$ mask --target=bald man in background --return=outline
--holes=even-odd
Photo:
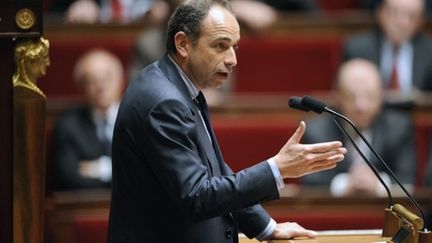
[[[335,87],[335,109],[352,120],[360,130],[362,134],[393,171],[403,184],[411,185],[415,184],[416,160],[414,142],[413,126],[410,115],[399,111],[383,108],[383,90],[382,83],[378,69],[372,62],[364,59],[354,59],[340,65]],[[330,116],[322,115],[307,121],[307,130],[302,141],[306,143],[313,143],[331,140],[345,141],[348,151],[344,160],[335,169],[308,175],[302,178],[302,182],[307,185],[322,186],[330,186],[331,193],[336,196],[341,196],[362,193],[370,195],[382,195],[385,191],[376,177],[335,123]],[[355,140],[359,147],[366,156],[378,169],[386,182],[391,183],[391,179],[378,160],[367,147],[356,135],[354,130],[347,126],[348,130]]]
[[[76,109],[69,110],[58,119],[55,125],[53,136],[53,161],[55,166],[54,175],[55,179],[54,190],[66,190],[111,187],[111,143],[114,125],[124,84],[124,74],[123,67],[118,57],[107,51],[100,49],[95,49],[86,53],[77,61],[74,71],[74,79],[77,85],[84,95],[85,105]]]

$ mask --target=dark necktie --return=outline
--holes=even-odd
[[[112,18],[113,21],[117,22],[121,21],[123,16],[122,15],[122,6],[120,0],[111,0]]]
[[[201,112],[201,114],[207,128],[207,130],[210,136],[214,151],[217,158],[219,162],[222,162],[222,160],[220,152],[218,147],[216,138],[213,131],[210,120],[208,107],[204,96],[202,92],[200,91],[195,101]]]
[[[396,91],[399,90],[400,87],[398,71],[397,66],[397,50],[394,50],[393,52],[392,63],[392,67],[389,82],[389,88]]]

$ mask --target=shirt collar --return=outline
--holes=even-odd
[[[183,71],[171,57],[169,54],[168,56],[170,60],[174,65],[179,73],[188,90],[189,94],[194,101],[198,95],[200,90],[196,87],[196,86]]]
[[[397,57],[402,54],[400,53],[406,52],[412,49],[412,43],[409,41],[402,43],[399,47],[396,54],[396,58]],[[384,44],[383,42],[384,49],[393,55],[394,49],[392,46],[391,42],[387,39],[384,39]]]

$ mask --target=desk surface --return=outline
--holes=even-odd
[[[319,231],[317,237],[313,239],[303,238],[304,237],[288,240],[278,240],[268,241],[268,243],[340,243],[344,243],[348,242],[353,243],[371,243],[386,242],[390,240],[390,238],[381,238],[381,230],[338,230],[336,231]],[[258,243],[258,241],[254,239],[249,239],[245,236],[243,234],[239,234],[240,243]]]
[[[374,230],[347,230],[325,231],[319,231],[318,236],[314,239],[303,238],[298,238],[291,240],[283,240],[271,241],[268,243],[339,243],[339,242],[343,243],[347,242],[354,243],[388,242],[389,238],[381,238],[381,230],[377,230],[373,229]]]
[[[317,238],[313,239],[301,239],[285,240],[271,241],[271,243],[347,243],[345,242],[354,243],[371,243],[386,242],[390,239],[386,238],[384,239],[379,235],[344,235],[346,236],[338,235],[333,236],[329,235],[325,235],[327,236],[318,236]]]

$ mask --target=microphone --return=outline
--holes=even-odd
[[[319,114],[320,114],[326,110],[327,106],[325,103],[319,100],[314,98],[311,96],[304,96],[300,101],[302,105],[311,110]]]
[[[302,98],[297,96],[292,96],[289,100],[288,104],[289,104],[290,107],[303,111],[308,112],[310,111],[310,109],[302,104]]]
[[[425,216],[421,208],[417,202],[410,194],[402,184],[384,160],[378,154],[360,132],[352,121],[345,116],[327,107],[325,103],[317,99],[310,96],[304,96],[301,100],[302,105],[319,114],[323,112],[330,113],[340,129],[341,129],[348,138],[358,152],[372,170],[386,190],[388,195],[389,205],[391,207],[393,207],[393,200],[390,191],[387,186],[383,180],[380,176],[376,168],[366,157],[360,150],[346,130],[342,127],[340,123],[336,118],[337,117],[341,118],[349,124],[378,159],[385,169],[389,174],[396,182],[419,212],[423,220],[422,232],[428,232],[424,224],[425,220]],[[397,205],[396,209],[398,212],[406,210],[398,207],[402,207],[403,206]],[[297,109],[297,107],[292,106],[290,107]]]

